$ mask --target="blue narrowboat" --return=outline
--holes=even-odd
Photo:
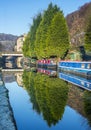
[[[89,79],[78,76],[72,74],[62,73],[64,72],[59,72],[58,75],[60,79],[64,79],[63,80],[73,84],[87,90],[91,91],[91,79]]]
[[[59,70],[71,73],[77,74],[83,76],[91,77],[91,61],[87,62],[88,61],[60,61],[58,64],[58,68]]]

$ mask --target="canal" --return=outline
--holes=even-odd
[[[18,130],[68,130],[66,129],[73,130],[91,130],[91,92],[80,87],[75,84],[70,82],[70,83],[64,79],[61,78],[59,72],[57,72],[53,70],[48,70],[41,68],[31,68],[31,69],[27,71],[25,70],[21,72],[17,71],[8,72],[2,70],[2,74],[5,85],[9,92],[9,99],[10,103],[13,113],[16,124]],[[87,84],[91,84],[90,80],[84,79],[89,83]]]

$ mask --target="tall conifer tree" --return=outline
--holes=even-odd
[[[26,38],[24,42],[23,48],[23,52],[24,56],[36,57],[35,50],[35,42],[36,36],[36,32],[41,20],[42,20],[42,17],[40,12],[36,17],[33,18],[33,22],[32,26],[31,26]]]
[[[48,56],[51,56],[56,55],[58,57],[63,57],[65,52],[66,52],[69,47],[69,40],[68,31],[65,18],[64,17],[62,11],[61,11],[57,13],[56,14],[52,20],[51,25],[49,28],[47,35],[47,41],[46,39],[47,48],[47,52]]]
[[[36,52],[39,57],[46,57],[46,52],[47,54],[46,49],[46,44],[47,32],[49,27],[51,23],[51,21],[54,16],[59,10],[59,9],[56,5],[54,6],[53,7],[52,3],[50,3],[47,10],[43,12],[45,13],[44,14],[41,22],[38,28],[36,35],[36,39],[35,46],[36,44],[35,48]]]
[[[26,56],[30,57],[31,54],[30,49],[30,31],[27,35],[23,44],[23,48],[22,49],[24,56]]]
[[[36,33],[37,29],[42,19],[41,13],[40,13],[36,16],[38,17],[33,18],[33,24],[30,29],[31,36],[30,37],[30,45],[31,57],[35,57],[36,56],[35,51],[35,47]]]

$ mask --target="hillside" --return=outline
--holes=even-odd
[[[10,34],[8,34],[0,33],[0,52],[5,51],[14,51],[14,47],[16,42],[17,36]]]
[[[70,36],[71,40],[71,43],[77,46],[85,44],[84,43],[84,39],[85,29],[88,22],[88,20],[91,15],[91,2],[87,3],[82,6],[76,11],[70,14],[68,14],[66,18],[68,26]]]
[[[15,41],[17,38],[17,36],[10,34],[8,34],[0,33],[0,41]]]

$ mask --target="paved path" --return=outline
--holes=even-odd
[[[13,116],[12,110],[10,106],[8,95],[8,91],[5,87],[4,84],[1,83],[3,83],[0,77],[0,130],[16,130],[15,124]]]

